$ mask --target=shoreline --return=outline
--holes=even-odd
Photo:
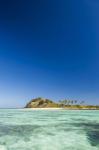
[[[57,107],[53,108],[55,107],[51,108],[50,107],[48,108],[23,108],[26,110],[64,110],[64,108],[55,108]]]
[[[94,109],[84,108],[79,109],[75,108],[55,108],[57,107],[53,108],[55,107],[51,108],[50,107],[48,108],[22,108],[25,110],[99,110],[99,109],[95,109],[93,108]]]
[[[0,108],[1,109],[16,109],[29,110],[99,110],[99,108],[86,108],[82,107],[84,108],[80,108],[74,107],[76,108],[70,107],[63,107],[65,108],[61,107],[45,107],[41,108],[37,107],[33,108],[19,107],[21,108]]]

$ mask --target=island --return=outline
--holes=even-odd
[[[77,100],[72,101],[74,100],[67,100],[67,99],[59,101],[60,102],[55,102],[49,99],[39,97],[34,99],[33,99],[26,104],[25,108],[51,108],[55,109],[53,108],[58,109],[65,109],[69,110],[67,109],[72,110],[99,110],[99,105],[87,105],[83,102],[85,101],[78,102]]]

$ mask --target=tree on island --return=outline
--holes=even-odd
[[[60,100],[59,103],[60,104],[64,107],[65,106],[67,106],[72,105],[70,106],[75,105],[84,105],[85,101],[82,101],[80,102],[76,100],[70,100],[64,99],[66,100]]]

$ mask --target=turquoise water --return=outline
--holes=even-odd
[[[99,111],[92,111],[86,110],[82,111],[76,110],[77,111],[71,110],[54,110],[56,111],[50,110],[37,110],[15,109],[0,109],[0,150],[99,150]]]

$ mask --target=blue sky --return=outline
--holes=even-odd
[[[19,0],[15,1],[11,0],[9,1],[5,0],[0,3],[0,107],[22,107],[32,98],[39,96],[56,100],[65,99],[63,98],[82,100],[86,101],[86,103],[95,104],[99,104],[99,4],[98,0],[66,0],[56,0],[46,0],[42,1],[38,0],[36,1],[28,0]]]

